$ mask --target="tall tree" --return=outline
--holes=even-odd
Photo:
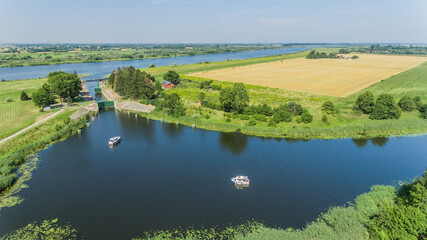
[[[43,107],[48,105],[54,103],[54,97],[52,96],[50,86],[46,83],[44,83],[41,88],[34,92],[33,91],[32,98],[32,99],[35,105],[39,107]]]
[[[82,89],[82,83],[80,79],[77,75],[61,72],[54,72],[54,74],[50,73],[48,79],[47,83],[51,86],[51,90],[57,94],[61,99],[66,99],[71,98],[73,99],[78,96],[80,92]]]
[[[165,75],[164,73],[163,79],[172,83],[176,85],[180,83],[180,79],[178,73],[174,72],[176,71],[169,70]]]

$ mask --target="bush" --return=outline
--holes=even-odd
[[[273,116],[273,118],[272,118],[275,123],[286,122],[291,122],[292,120],[292,114],[288,111],[282,110],[278,110]]]
[[[22,90],[21,95],[20,97],[21,101],[26,101],[30,99],[26,92],[24,91],[23,92]]]
[[[237,117],[242,120],[249,120],[250,118],[250,116],[241,114],[240,113]]]
[[[313,117],[308,111],[304,111],[301,115],[301,118],[302,122],[307,123],[311,123],[313,119]]]
[[[4,100],[7,102],[13,102],[12,98],[9,97]]]
[[[301,115],[303,112],[302,106],[300,104],[293,102],[289,102],[287,105],[287,107],[288,111],[294,115]]]
[[[222,107],[224,111],[229,112],[234,111],[240,113],[248,106],[249,100],[249,95],[246,88],[244,84],[240,83],[235,83],[234,82],[233,87],[229,87],[222,89],[221,88],[219,99]]]
[[[420,110],[421,115],[419,116],[422,118],[427,119],[427,104],[424,104],[422,108]]]
[[[185,109],[183,104],[180,98],[177,93],[173,93],[171,94],[166,96],[165,99],[164,106],[167,110],[167,113],[176,117],[184,116],[185,114]]]
[[[331,101],[327,101],[323,103],[322,108],[321,110],[327,114],[333,114],[335,113],[335,109],[334,105]]]
[[[222,89],[221,85],[217,84],[213,84],[215,85],[212,85],[212,90],[220,91]]]
[[[417,96],[413,98],[413,100],[415,104],[417,110],[420,111],[421,111],[422,106],[423,108],[423,102],[422,104],[421,97],[419,96]]]
[[[323,115],[321,120],[322,120],[323,123],[328,124],[329,124],[329,123],[328,119],[326,115]]]
[[[374,107],[372,112],[371,113],[370,118],[375,120],[392,119],[397,119],[401,116],[401,111],[396,105],[393,98],[390,94],[381,94],[377,99]]]
[[[258,123],[257,122],[254,118],[252,118],[248,121],[248,125],[250,126],[254,126]]]
[[[356,101],[355,106],[354,105],[353,109],[360,109],[363,113],[368,114],[370,114],[373,110],[373,108],[375,104],[374,99],[374,95],[370,92],[368,91],[361,94]]]
[[[254,115],[253,116],[253,117],[255,120],[263,122],[267,122],[267,120],[266,116],[260,114],[256,114]]]
[[[231,120],[228,116],[225,121],[227,122],[231,122]]]
[[[403,96],[398,103],[398,106],[404,111],[409,111],[407,112],[414,110],[416,107],[415,103],[412,98],[411,98],[408,96]]]

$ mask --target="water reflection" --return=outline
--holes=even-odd
[[[385,137],[378,137],[376,138],[369,139],[367,138],[356,139],[354,138],[352,139],[353,143],[360,148],[365,147],[370,139],[372,143],[372,144],[376,146],[382,147],[386,145],[386,144],[389,139]]]
[[[220,133],[219,136],[219,140],[221,148],[230,152],[234,155],[238,155],[242,153],[246,149],[248,140],[248,136],[240,133]]]
[[[385,146],[386,142],[387,144],[388,138],[384,137],[378,137],[376,138],[372,138],[371,140],[373,144],[374,145],[383,147],[381,146]]]
[[[163,125],[163,127],[169,135],[174,136],[179,136],[182,132],[184,129],[184,127],[183,127],[178,124],[174,123],[170,123],[164,122]]]
[[[369,139],[357,139],[353,138],[352,140],[354,144],[358,146],[360,148],[361,148],[367,145]]]

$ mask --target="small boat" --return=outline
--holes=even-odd
[[[109,146],[113,146],[119,143],[120,143],[121,138],[119,136],[115,136],[117,137],[110,138],[109,143],[108,142]]]
[[[248,177],[246,176],[237,176],[231,179],[231,180],[234,186],[238,188],[245,188],[249,187],[250,183],[250,181]]]

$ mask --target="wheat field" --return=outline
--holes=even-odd
[[[373,84],[389,77],[417,66],[422,63],[427,61],[427,57],[358,54],[359,58],[355,60],[337,59],[309,59],[301,58],[278,61],[209,71],[193,73],[189,76],[193,76],[224,81],[235,82],[298,91],[338,97],[345,97],[361,90]]]

